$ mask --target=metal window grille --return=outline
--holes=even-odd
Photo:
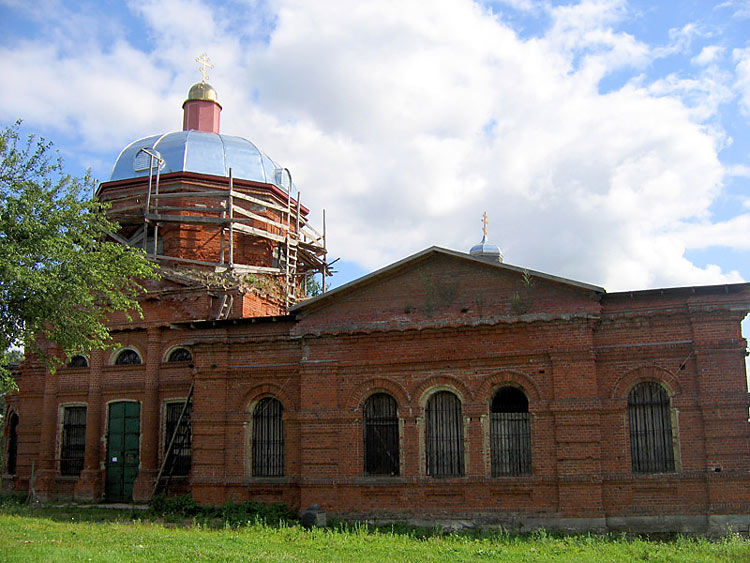
[[[77,406],[75,407],[65,407],[64,412],[62,434],[62,442],[60,466],[60,473],[63,475],[80,475],[84,464],[86,421],[87,408],[84,406]]]
[[[508,475],[523,475],[531,473],[530,417],[528,411],[528,400],[521,390],[511,387],[504,387],[495,394],[491,407],[490,433],[491,445],[491,463],[493,476]]]
[[[282,414],[283,408],[278,400],[271,398],[264,398],[259,401],[253,413],[253,423],[252,466],[253,476],[262,477],[271,477],[284,476],[284,438]]]
[[[8,474],[12,475],[16,473],[17,461],[17,451],[18,443],[17,428],[19,421],[18,414],[14,413],[10,415],[9,424],[9,434],[7,456],[7,463],[6,467]]]
[[[397,411],[397,404],[394,398],[385,393],[377,393],[368,398],[364,408],[364,435],[365,473],[376,475],[399,475],[399,433]]]
[[[165,431],[165,442],[164,447],[166,456],[170,441],[177,428],[177,432],[172,447],[173,454],[167,464],[172,466],[166,470],[171,469],[171,476],[184,476],[189,475],[191,468],[192,453],[191,448],[191,422],[190,418],[192,405],[189,403],[178,429],[177,424],[185,402],[175,402],[166,404]]]
[[[181,362],[192,361],[192,355],[190,351],[186,348],[181,347],[173,350],[170,354],[168,358],[168,362]]]
[[[463,424],[460,399],[452,393],[447,391],[440,391],[431,396],[427,402],[426,415],[426,442],[427,474],[434,477],[448,477],[464,475]]]
[[[138,353],[135,350],[127,349],[120,352],[117,356],[115,361],[115,365],[134,365],[141,364],[141,359]]]
[[[671,472],[675,470],[670,405],[669,396],[662,386],[654,382],[642,382],[633,388],[628,398],[628,411],[630,431],[632,466],[634,472],[646,473]]]

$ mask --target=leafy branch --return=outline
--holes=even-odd
[[[107,206],[93,196],[96,183],[88,173],[79,178],[65,173],[63,163],[49,142],[30,134],[24,140],[19,133],[20,121],[0,132],[0,351],[15,346],[40,358],[52,369],[62,361],[58,354],[50,353],[47,342],[54,342],[64,357],[87,353],[108,343],[107,315],[115,311],[142,314],[136,297],[144,290],[140,282],[156,277],[156,266],[147,260],[143,251],[106,241],[106,234],[117,230],[119,226],[106,217]],[[0,360],[0,380],[10,382],[8,362],[4,355]]]

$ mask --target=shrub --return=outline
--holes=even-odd
[[[0,493],[0,507],[4,508],[9,507],[17,506],[25,504],[27,499],[27,494],[23,492],[9,492],[5,493]]]
[[[240,503],[229,502],[220,506],[199,506],[190,495],[175,496],[155,495],[150,502],[150,514],[169,519],[177,517],[182,518],[192,518],[199,523],[212,526],[219,522],[226,526],[236,527],[249,524],[262,523],[275,526],[296,521],[296,515],[285,503],[270,504],[254,501],[248,501]]]
[[[296,521],[296,514],[284,503],[270,504],[254,501],[248,501],[240,503],[234,503],[230,502],[218,507],[207,507],[202,509],[201,514],[198,515],[198,520],[209,521],[213,519],[221,519],[226,525],[234,527],[260,522],[270,525],[277,525]]]
[[[169,516],[192,517],[199,513],[201,509],[189,494],[177,496],[168,496],[162,494],[153,496],[149,504],[149,510],[152,514],[162,516]]]

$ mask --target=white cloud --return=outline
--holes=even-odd
[[[681,238],[687,247],[693,249],[702,249],[719,246],[730,247],[740,250],[750,250],[750,213],[736,216],[729,220],[716,223],[705,223],[685,225],[681,234]],[[748,199],[743,203],[743,207],[748,208]]]
[[[162,118],[166,109],[179,102],[176,98],[166,95],[165,84],[159,85],[163,76],[150,62],[147,55],[121,41],[109,47],[109,53],[87,52],[75,57],[61,56],[56,47],[37,43],[25,43],[13,48],[0,48],[0,57],[11,58],[15,63],[5,68],[4,75],[11,83],[28,85],[24,88],[7,89],[0,115],[6,122],[19,117],[25,119],[28,125],[52,127],[71,135],[78,135],[85,139],[85,144],[104,150],[114,150],[122,146],[123,140],[141,134],[146,134],[164,127],[168,123]]]
[[[725,49],[723,46],[716,45],[704,46],[700,53],[691,59],[692,64],[703,66],[716,62],[719,57],[724,53]]]
[[[704,122],[718,114],[720,105],[732,101],[735,97],[731,84],[732,76],[729,72],[721,70],[715,64],[701,70],[699,74],[688,78],[683,78],[675,74],[671,74],[662,79],[654,81],[648,88],[651,93],[658,96],[673,96],[677,97],[690,108],[695,121]],[[724,137],[720,133],[718,137]]]
[[[553,52],[565,55],[568,70],[581,70],[583,76],[593,81],[598,81],[606,74],[626,66],[643,66],[650,60],[649,48],[629,34],[613,31],[613,24],[623,18],[626,12],[627,4],[624,0],[584,0],[578,4],[562,5],[549,10],[554,24],[544,38]]]
[[[20,87],[5,104],[37,123],[55,123],[116,158],[116,150],[134,138],[180,127],[180,106],[190,84],[199,78],[192,59],[206,50],[216,65],[210,76],[223,104],[222,131],[250,138],[275,159],[290,168],[316,223],[321,209],[327,208],[329,248],[334,256],[372,269],[433,244],[465,250],[481,238],[478,219],[485,209],[490,215],[490,236],[510,262],[618,289],[738,280],[738,274],[714,267],[698,268],[683,256],[695,236],[684,226],[693,221],[710,228],[709,207],[720,191],[725,172],[717,156],[721,136],[702,124],[727,98],[726,76],[708,64],[695,78],[668,77],[652,85],[633,81],[621,89],[600,95],[598,81],[615,69],[646,67],[660,53],[615,28],[626,7],[625,1],[589,1],[549,9],[552,25],[545,35],[526,41],[483,7],[465,0],[437,0],[428,6],[417,0],[342,3],[331,1],[279,0],[263,8],[266,27],[234,32],[252,13],[210,7],[198,0],[141,1],[131,4],[148,31],[150,48],[142,49],[120,37],[108,45],[94,35],[85,53],[73,53],[54,42],[39,41],[4,47],[0,56],[15,63],[5,70]],[[716,237],[723,245],[736,246],[729,236]]]
[[[717,9],[724,8],[729,8],[732,12],[732,17],[740,20],[750,18],[750,0],[729,0],[720,4],[716,7]]]
[[[733,176],[737,177],[750,178],[750,166],[744,165],[735,165],[726,167],[725,172],[726,176]]]

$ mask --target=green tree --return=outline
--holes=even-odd
[[[314,297],[320,295],[322,292],[322,285],[314,274],[311,274],[306,277],[305,283],[306,291],[306,297]]]
[[[119,310],[140,313],[137,297],[143,288],[138,281],[156,277],[155,267],[141,251],[106,240],[106,232],[116,232],[118,226],[106,218],[106,207],[94,197],[95,182],[88,174],[79,178],[64,173],[63,164],[50,143],[33,135],[22,138],[18,123],[0,131],[0,352],[0,386],[14,386],[8,367],[12,359],[12,345],[43,359],[51,369],[73,354],[85,354],[106,344],[109,338],[106,322],[108,313]],[[49,355],[43,341],[55,342],[62,350],[62,357]]]

